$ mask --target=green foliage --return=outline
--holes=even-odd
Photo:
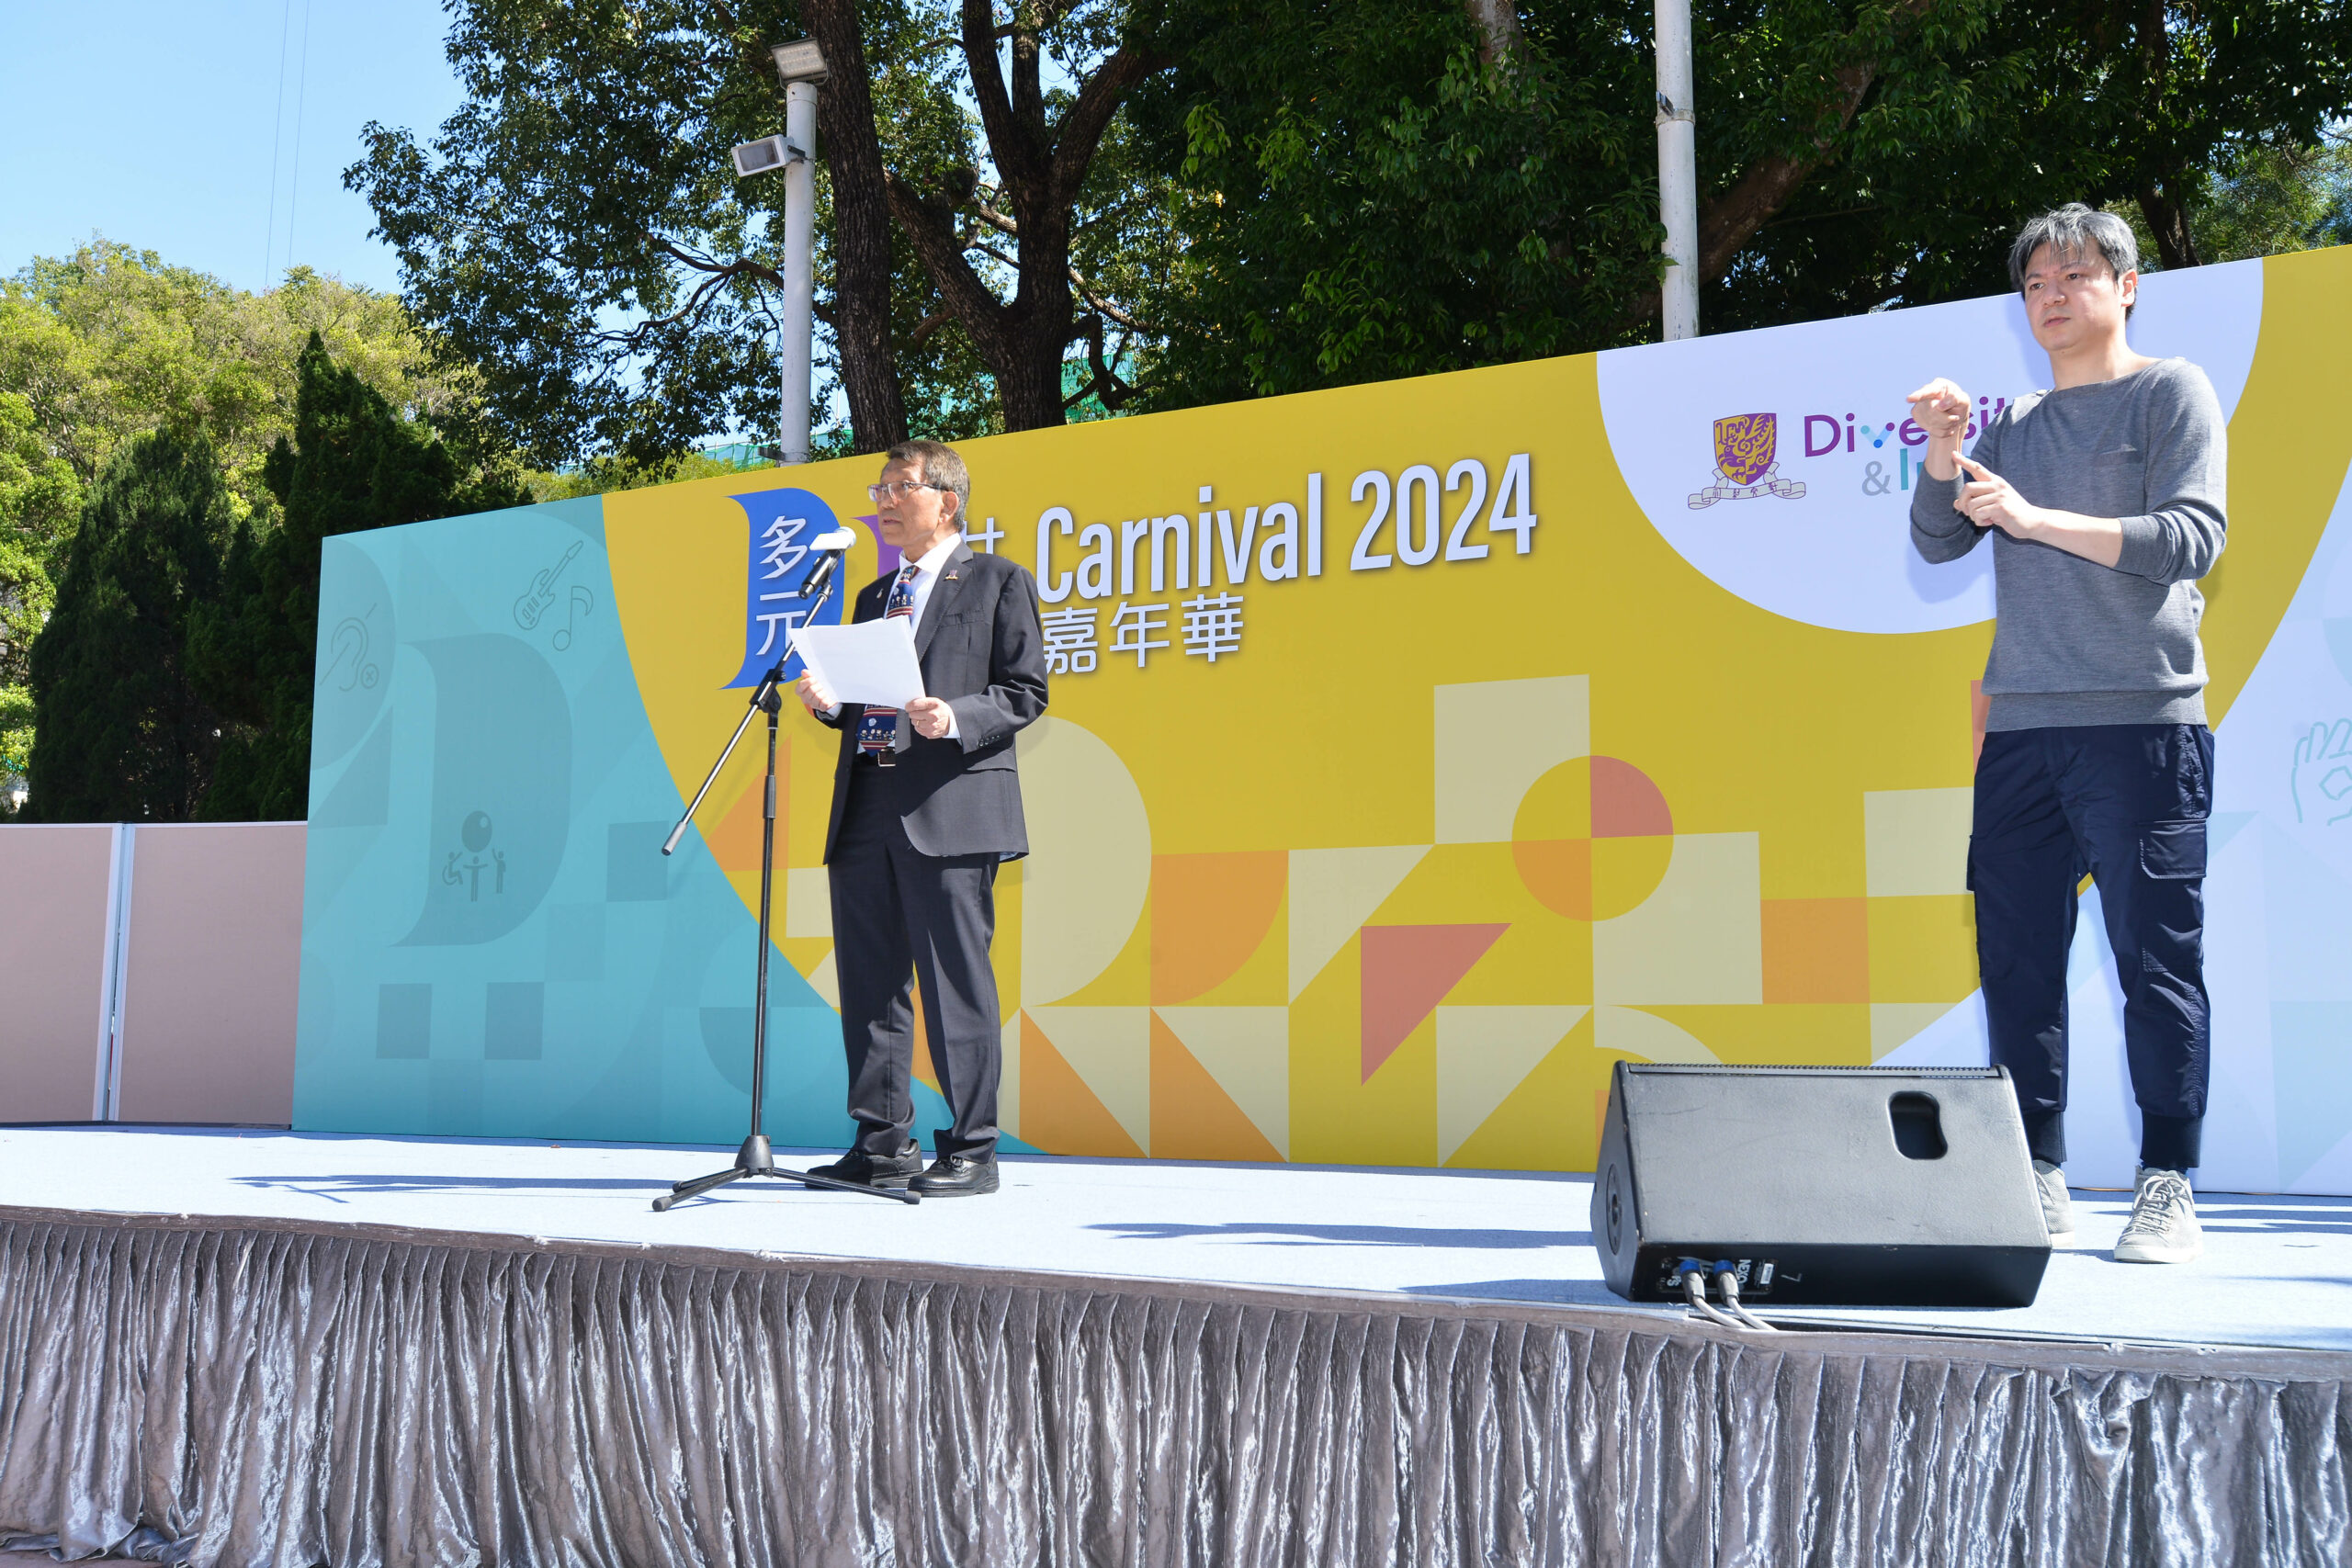
[[[2254,147],[2311,144],[2352,99],[2352,10],[2340,0],[2225,0],[2184,10],[2098,3],[2055,10],[2005,2],[1964,13],[1932,12],[1917,31],[1917,48],[1871,89],[1837,158],[1762,228],[1702,306],[1710,331],[2006,291],[2006,245],[2026,216],[2068,200],[2132,205],[2183,219],[2191,229]],[[1702,143],[1702,183],[1736,165]],[[1708,125],[1710,89],[1701,86],[1701,126]],[[2161,242],[2150,228],[2144,250],[2156,262]]]
[[[187,661],[195,684],[221,720],[220,756],[198,814],[209,819],[293,819],[306,817],[322,540],[330,536],[519,503],[528,497],[503,471],[467,472],[430,426],[398,411],[356,371],[336,363],[315,333],[300,355],[292,440],[280,435],[264,462],[264,479],[278,504],[280,522],[241,523],[227,543],[218,601],[197,606],[187,620]]]
[[[78,519],[83,488],[66,460],[51,454],[40,437],[29,400],[19,392],[0,390],[0,797],[11,796],[28,767],[33,738],[32,704],[27,663],[29,648],[53,606],[63,547]],[[0,812],[8,809],[7,798],[0,798]]]
[[[767,49],[807,29],[788,2],[713,9],[677,0],[456,0],[449,52],[468,96],[458,111],[430,134],[370,124],[364,155],[344,176],[369,200],[401,264],[405,299],[453,361],[478,367],[497,427],[542,468],[613,458],[643,469],[684,455],[711,437],[775,427],[785,181],[773,175],[738,180],[728,150],[783,130],[783,103]],[[967,92],[955,6],[943,0],[873,0],[859,17],[884,164],[914,187],[955,193],[959,242],[985,278],[1005,294],[1016,248]],[[1133,370],[1134,287],[1176,251],[1162,175],[1147,167],[1123,126],[1097,155],[1079,203],[1071,262],[1084,281],[1081,300],[1108,324],[1107,357]],[[1005,428],[994,380],[902,229],[892,227],[889,336],[910,434],[955,441]],[[1080,73],[1114,43],[1125,4],[1056,7],[1050,51],[1062,73]],[[817,165],[816,315],[837,320],[831,172]],[[820,334],[819,418],[838,389],[839,360]],[[850,451],[853,433],[842,426],[817,434],[820,457]],[[1070,94],[1055,89],[1047,108],[1066,110]]]
[[[524,484],[530,502],[541,502],[605,494],[750,471],[770,471],[771,458],[744,445],[734,447],[690,453],[681,457],[650,463],[633,463],[624,458],[604,458],[564,471],[531,473]]]
[[[2344,243],[2352,237],[2352,149],[2338,138],[2314,146],[2256,145],[2230,159],[2190,219],[2199,254],[2207,262],[2230,261]]]
[[[1140,93],[1134,116],[1173,196],[1189,248],[1145,298],[1156,328],[1148,398],[1161,408],[1606,346],[1655,335],[1657,276],[1651,6],[1630,0],[1527,0],[1517,7],[1525,40],[1494,65],[1479,65],[1463,7],[1439,0],[1324,0],[1269,9],[1226,0],[1170,0],[1177,72]],[[2352,10],[2344,0],[2221,0],[2182,12],[2102,1],[2057,11],[2006,0],[1700,0],[1692,13],[1702,235],[1733,236],[1702,296],[1702,322],[1713,333],[2005,290],[2006,243],[2027,215],[2072,199],[2171,204],[2223,254],[2335,234],[2320,203],[2287,193],[2326,123],[2352,105]]]
[[[42,821],[184,821],[195,815],[217,746],[215,720],[188,677],[182,643],[189,614],[219,592],[221,552],[232,525],[230,495],[208,440],[158,432],[119,446],[97,478],[65,557],[53,608],[29,650],[28,675],[37,739],[29,756],[30,812]]]
[[[265,477],[272,447],[295,427],[302,345],[313,342],[417,430],[436,434],[469,491],[505,493],[520,478],[519,468],[492,444],[479,417],[472,376],[435,363],[397,299],[295,268],[278,288],[257,297],[115,242],[96,238],[64,258],[40,258],[0,286],[0,795],[23,775],[35,743],[27,653],[53,604],[87,489],[125,444],[158,428],[213,454],[223,473],[230,517],[260,542],[276,533],[278,502]]]
[[[2205,263],[2225,262],[2352,243],[2352,141],[2333,130],[2312,145],[2255,143],[2227,158],[2189,220],[2199,257]],[[2154,234],[2136,199],[2115,204],[2112,209],[2132,221],[2142,247],[2143,271],[2159,268]]]
[[[1760,222],[1720,274],[1703,281],[1700,318],[1706,332],[1738,330],[2005,290],[2007,239],[2027,214],[2077,198],[2091,170],[2071,141],[2031,120],[2031,105],[2049,96],[2034,77],[2047,62],[1995,31],[1999,17],[2023,10],[2015,0],[1964,0],[1924,6],[1800,0],[1767,6],[1744,0],[1693,7],[1702,213],[1736,202],[1742,181],[1778,158],[1804,169],[1803,179]],[[1860,74],[1870,83],[1848,119],[1838,120],[1839,84]]]
[[[1633,14],[1572,16],[1556,35],[1531,27],[1527,44],[1506,67],[1482,66],[1463,12],[1411,0],[1342,0],[1269,9],[1228,0],[1196,0],[1183,8],[1179,72],[1140,95],[1136,118],[1182,175],[1177,222],[1192,239],[1180,265],[1160,276],[1146,306],[1168,341],[1155,360],[1149,400],[1160,407],[1355,382],[1566,352],[1628,335],[1627,300],[1655,283],[1656,203],[1647,182],[1654,136],[1633,85],[1646,58],[1619,38]]]
[[[728,158],[730,146],[780,132],[784,114],[766,46],[801,32],[787,6],[758,6],[734,13],[669,0],[630,5],[541,0],[460,0],[447,49],[468,99],[424,144],[411,130],[368,125],[364,155],[344,176],[376,209],[380,232],[399,253],[409,306],[434,326],[451,362],[478,364],[500,429],[542,468],[597,457],[656,465],[718,433],[774,427],[784,181],[773,175],[739,182]],[[955,412],[954,387],[969,385],[974,363],[953,334],[934,334],[933,401]],[[909,255],[899,268],[902,333],[917,328],[928,291]],[[876,94],[921,88],[921,75],[885,51],[877,62]],[[959,126],[902,116],[904,133],[951,147]],[[818,231],[830,230],[830,183],[820,169]],[[831,291],[820,260],[819,313],[830,314]]]
[[[314,333],[343,364],[398,408],[457,433],[468,428],[475,395],[468,373],[435,364],[397,298],[294,268],[280,287],[262,295],[246,294],[208,276],[165,264],[155,254],[97,238],[63,258],[40,258],[0,286],[0,389],[25,397],[43,446],[88,484],[119,443],[158,427],[209,441],[220,457],[239,517],[271,505],[261,470],[272,444],[293,424],[300,347]]]

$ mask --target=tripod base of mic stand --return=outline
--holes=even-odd
[[[666,1212],[674,1204],[737,1180],[752,1178],[768,1178],[794,1181],[811,1188],[877,1196],[910,1204],[920,1203],[920,1195],[910,1190],[879,1188],[775,1166],[767,1137],[754,1133],[742,1144],[734,1165],[728,1169],[673,1184],[671,1194],[652,1201],[653,1212]]]

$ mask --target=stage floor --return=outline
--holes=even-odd
[[[1679,1319],[1680,1308],[1630,1309],[1603,1286],[1586,1227],[1590,1179],[1575,1175],[1007,1157],[1000,1195],[910,1206],[768,1181],[737,1184],[660,1215],[648,1205],[672,1181],[726,1166],[733,1149],[173,1129],[0,1127],[0,1206],[394,1225],[419,1229],[1116,1277],[1635,1310]],[[2076,1191],[2082,1249],[2054,1255],[2036,1305],[2021,1310],[1804,1309],[1785,1321],[1952,1336],[2352,1350],[2352,1199],[2199,1193],[2207,1256],[2188,1267],[2118,1266],[2106,1256],[2129,1211],[2128,1192]]]

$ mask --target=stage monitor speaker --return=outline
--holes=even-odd
[[[1807,1305],[2024,1306],[2033,1302],[2050,1254],[2019,1113],[2005,1069],[1762,1067],[1618,1063],[1614,1068],[1591,1201],[1591,1230],[1609,1287],[1630,1301],[1683,1301],[1682,1271],[1695,1260],[1711,1278],[1723,1266],[1735,1270],[1741,1299],[1755,1308]]]

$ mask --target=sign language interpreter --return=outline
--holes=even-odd
[[[2031,220],[2012,246],[2008,270],[2052,374],[2050,387],[1985,412],[1951,379],[1936,378],[1909,395],[1913,419],[1929,436],[1910,513],[1913,547],[1928,562],[1951,562],[1991,538],[1999,610],[1982,688],[1989,702],[1975,775],[1969,860],[1991,1060],[2010,1070],[2052,1243],[2070,1246],[2074,1228],[2064,1170],[2067,1066],[2067,964],[2083,870],[2094,874],[2123,994],[2127,1055],[2143,1130],[2134,1213],[2113,1254],[2120,1262],[2186,1262],[2203,1250],[2188,1175],[2199,1162],[2210,1070],[2210,1005],[2202,973],[2202,886],[2215,747],[2205,712],[2199,580],[2225,543],[2225,426],[2215,392],[2196,365],[2136,354],[2125,335],[2139,288],[2135,240],[2123,220],[2075,203]],[[1973,417],[1983,419],[1972,454],[1961,451]]]

